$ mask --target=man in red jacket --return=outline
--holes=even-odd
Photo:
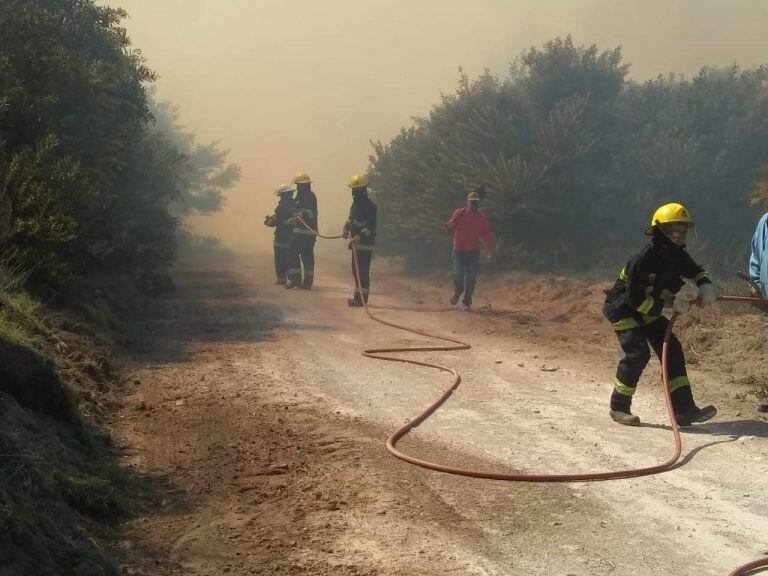
[[[454,293],[450,300],[451,305],[456,305],[463,293],[462,301],[465,310],[470,310],[479,266],[481,248],[490,255],[493,250],[493,238],[489,217],[478,209],[481,198],[478,192],[471,192],[467,198],[467,204],[463,207],[455,210],[446,226],[453,236],[453,251],[452,256],[454,267]]]

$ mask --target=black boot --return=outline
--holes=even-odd
[[[347,300],[348,306],[351,307],[363,307],[363,302],[359,297],[355,297]]]
[[[631,406],[632,398],[614,391],[611,396],[610,409],[609,414],[613,420],[620,424],[630,426],[637,426],[641,422],[639,417],[631,413]]]
[[[675,415],[678,426],[690,426],[695,423],[707,422],[717,414],[717,409],[712,405],[710,405],[700,408],[694,405],[688,409]]]
[[[695,404],[690,386],[686,385],[672,391],[671,396],[675,416],[678,426],[689,426],[695,423],[705,422],[716,415],[717,410],[714,406],[710,405],[700,408]]]

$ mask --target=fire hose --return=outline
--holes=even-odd
[[[673,328],[679,316],[677,312],[672,315],[664,336],[661,359],[664,394],[675,446],[672,456],[664,462],[651,466],[619,470],[562,474],[519,473],[501,472],[459,467],[428,461],[409,455],[397,448],[397,442],[424,422],[446,402],[461,383],[461,375],[454,369],[441,364],[389,355],[396,353],[454,351],[471,349],[471,345],[463,341],[385,320],[373,314],[363,297],[364,310],[370,319],[380,324],[413,334],[449,343],[445,345],[364,349],[363,356],[384,361],[404,363],[436,369],[453,375],[453,382],[437,400],[417,416],[392,433],[387,440],[387,450],[399,459],[424,468],[451,474],[486,479],[531,482],[564,482],[609,480],[657,474],[671,469],[680,458],[682,450],[682,440],[672,404],[668,373],[668,360],[669,342]],[[745,576],[768,568],[768,556],[736,568],[729,576]],[[716,301],[751,303],[762,302],[760,298],[733,296],[718,296]],[[353,262],[356,287],[360,293],[357,251],[354,239],[349,245],[353,253]],[[323,236],[298,217],[298,221],[320,238],[337,239],[343,236]]]

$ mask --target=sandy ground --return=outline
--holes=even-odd
[[[320,260],[315,288],[308,292],[274,287],[269,255],[179,270],[177,293],[169,300],[166,314],[153,320],[153,352],[125,366],[133,383],[114,430],[128,467],[166,487],[141,496],[145,504],[126,528],[120,544],[141,559],[123,569],[126,574],[297,574],[646,575],[721,575],[768,550],[768,423],[753,407],[763,385],[765,356],[758,337],[734,343],[734,334],[766,330],[765,320],[752,315],[728,319],[730,329],[716,339],[701,336],[716,314],[688,321],[682,333],[697,343],[690,372],[703,402],[714,402],[722,409],[716,420],[684,433],[683,465],[657,476],[598,483],[519,484],[455,477],[414,467],[391,457],[383,446],[388,433],[432,402],[451,381],[445,374],[417,367],[378,362],[360,357],[362,347],[415,344],[421,339],[373,324],[361,310],[347,309],[350,280],[344,265]],[[634,406],[646,424],[639,428],[618,427],[606,415],[617,349],[612,332],[583,302],[599,302],[601,286],[555,278],[509,277],[480,287],[472,314],[449,307],[443,278],[408,279],[376,261],[373,310],[385,318],[464,338],[474,346],[468,351],[426,355],[461,370],[465,381],[447,404],[400,445],[408,451],[443,462],[503,470],[561,472],[646,466],[666,459],[673,450],[655,365],[644,378]],[[707,363],[708,351],[718,351],[719,363]],[[736,362],[741,355],[753,358],[751,363]]]

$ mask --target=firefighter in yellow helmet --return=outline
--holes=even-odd
[[[368,196],[368,177],[363,174],[354,174],[348,185],[352,192],[353,199],[348,220],[344,226],[343,237],[350,239],[350,250],[355,245],[355,250],[352,255],[351,267],[355,286],[353,297],[347,301],[350,307],[361,307],[368,302],[370,285],[370,268],[375,242],[377,227],[377,206]]]
[[[650,358],[649,344],[661,360],[662,342],[669,322],[662,312],[663,308],[670,308],[683,315],[691,309],[687,299],[675,297],[688,279],[698,286],[698,303],[703,306],[713,304],[716,299],[714,288],[704,269],[693,260],[686,250],[687,231],[695,225],[688,210],[679,203],[668,203],[657,209],[645,234],[651,237],[650,243],[638,254],[632,257],[621,270],[618,278],[605,300],[603,313],[612,324],[623,352],[619,362],[610,403],[610,415],[616,422],[626,425],[639,425],[639,417],[631,413],[631,403],[640,377]],[[673,333],[669,343],[669,381],[675,415],[678,425],[685,426],[709,420],[716,414],[716,408],[710,405],[699,409],[695,404],[687,375],[683,350],[677,337]]]
[[[297,287],[308,290],[313,286],[315,267],[314,247],[317,239],[314,231],[318,230],[318,222],[317,199],[315,194],[311,189],[311,178],[306,174],[298,174],[293,181],[296,186],[296,194],[294,202],[294,222],[289,253],[289,259],[287,275],[288,281],[284,288],[290,289]],[[299,216],[307,226],[299,220]]]

